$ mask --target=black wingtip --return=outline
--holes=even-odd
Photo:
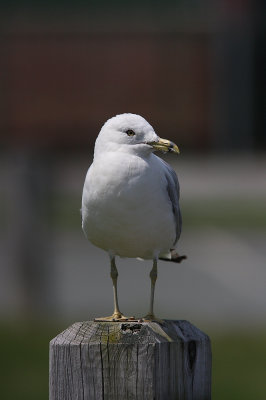
[[[173,258],[171,261],[173,262],[180,263],[184,260],[188,258],[187,257],[186,255],[181,255],[183,256],[178,256]]]
[[[185,255],[179,255],[176,251],[175,249],[171,249],[170,251],[171,257],[169,258],[159,257],[160,260],[173,262],[177,263],[181,263],[183,260],[187,259],[187,256]]]

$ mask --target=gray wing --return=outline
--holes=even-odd
[[[164,167],[166,180],[167,180],[167,189],[169,197],[170,200],[172,204],[172,208],[175,220],[176,228],[176,238],[174,244],[174,246],[177,242],[180,236],[182,227],[182,218],[180,209],[179,204],[180,189],[178,179],[176,174],[172,167],[163,160],[160,157],[160,160],[162,163]]]
[[[92,163],[89,168],[86,174],[86,175],[83,187],[81,205],[80,214],[81,212],[82,227],[84,231],[84,223],[86,211],[86,196],[88,196],[88,184],[89,172],[91,172],[93,164],[94,163]]]

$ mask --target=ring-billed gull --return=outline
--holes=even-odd
[[[144,318],[150,320],[155,320],[153,309],[155,284],[157,277],[157,259],[179,262],[186,256],[179,256],[173,247],[177,242],[180,236],[182,223],[179,205],[179,183],[175,172],[166,162],[152,153],[156,151],[179,153],[177,145],[168,140],[160,138],[149,123],[141,116],[134,114],[126,113],[111,118],[104,124],[96,140],[93,162],[87,173],[84,185],[82,199],[82,229],[90,242],[109,253],[114,295],[114,313],[109,317],[100,318],[99,320],[116,320],[120,321],[126,319],[119,309],[117,291],[117,280],[118,274],[115,262],[115,256],[153,260],[153,266],[150,273],[151,283],[150,308],[148,313]]]

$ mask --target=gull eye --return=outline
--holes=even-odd
[[[129,136],[134,136],[135,134],[136,133],[132,130],[130,129],[126,131],[126,134]]]

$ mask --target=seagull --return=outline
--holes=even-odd
[[[155,317],[153,307],[158,258],[167,261],[181,262],[187,256],[180,256],[174,248],[180,236],[182,223],[179,201],[179,183],[175,172],[170,165],[154,154],[155,151],[179,153],[177,145],[170,141],[159,137],[149,123],[140,115],[125,113],[110,118],[103,126],[96,140],[95,145],[93,162],[88,170],[83,188],[81,213],[82,217],[82,228],[88,240],[94,245],[106,251],[109,255],[111,268],[110,273],[113,285],[114,303],[114,311],[111,316],[94,319],[101,321],[123,321],[128,319],[120,310],[118,302],[117,285],[118,272],[115,261],[116,256],[123,258],[135,258],[145,260],[153,260],[153,266],[150,273],[151,284],[150,305],[148,313],[143,320],[153,321],[160,320]]]

